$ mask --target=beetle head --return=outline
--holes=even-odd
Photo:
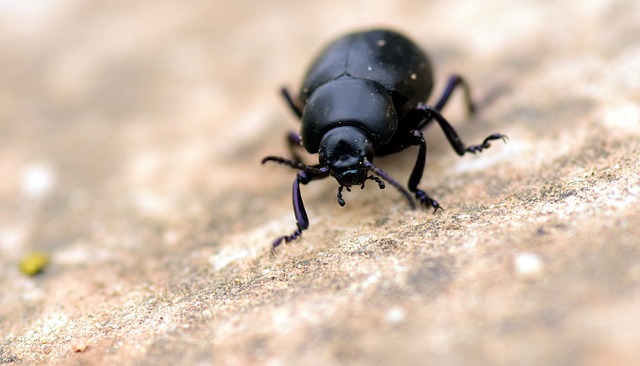
[[[338,201],[341,206],[345,206],[345,202],[342,196],[342,191],[345,187],[349,192],[352,185],[360,185],[363,189],[366,180],[372,180],[376,182],[382,190],[384,183],[377,177],[367,174],[374,168],[370,161],[373,159],[374,149],[365,132],[359,128],[353,126],[345,125],[332,128],[322,138],[319,151],[320,166],[328,169],[330,175],[334,177],[339,184],[338,193]]]
[[[324,135],[321,141],[319,153],[320,165],[328,167],[330,173],[338,182],[342,186],[349,187],[352,185],[362,185],[366,179],[369,169],[364,163],[365,159],[372,160],[374,150],[371,143],[361,129],[353,126],[340,126],[331,129]]]
[[[411,207],[415,207],[415,203],[409,193],[398,183],[387,174],[372,163],[374,152],[372,144],[367,137],[366,132],[356,126],[342,125],[330,129],[322,138],[319,151],[319,165],[307,165],[298,161],[270,155],[262,160],[263,164],[270,161],[303,171],[311,175],[298,175],[298,182],[305,184],[315,178],[325,177],[331,175],[338,181],[339,185],[337,197],[341,207],[346,204],[342,196],[343,189],[350,191],[351,185],[360,185],[363,189],[366,180],[372,180],[377,183],[380,189],[386,188],[383,179],[399,190],[408,200]],[[376,175],[368,175],[370,171]]]

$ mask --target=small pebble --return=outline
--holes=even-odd
[[[80,341],[75,342],[72,348],[74,352],[81,353],[79,352],[83,352],[87,350],[89,346],[87,342],[83,340],[78,340]]]
[[[20,271],[28,276],[33,276],[40,273],[44,270],[47,265],[49,261],[49,257],[47,254],[40,252],[34,252],[30,253],[23,257],[19,264]]]

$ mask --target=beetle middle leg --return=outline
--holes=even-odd
[[[289,149],[291,155],[293,159],[299,162],[303,162],[302,158],[298,152],[299,149],[302,148],[301,138],[299,134],[292,131],[290,131],[287,135],[287,145]]]
[[[301,139],[300,135],[294,132],[289,132],[287,136],[287,143],[292,157],[297,161],[302,162],[301,157],[296,150],[302,147]],[[298,100],[295,100],[291,94],[288,89],[283,87],[280,92],[291,109],[298,118],[301,118],[302,114],[302,109]]]
[[[294,99],[291,94],[287,88],[283,87],[281,90],[281,93],[290,107],[292,111],[296,114],[298,118],[302,118],[302,109],[300,105],[299,101],[295,100]]]
[[[481,152],[485,149],[491,146],[490,141],[497,140],[503,140],[506,144],[507,136],[502,134],[496,133],[490,135],[485,138],[481,144],[466,146],[461,140],[458,134],[453,127],[440,113],[435,107],[432,107],[422,103],[419,103],[414,110],[414,111],[423,113],[424,120],[435,119],[443,131],[450,144],[456,152],[457,154],[461,156],[468,152],[473,153]]]
[[[426,160],[427,147],[426,142],[421,131],[413,129],[407,137],[407,145],[417,145],[419,148],[417,159],[409,179],[408,188],[410,192],[414,193],[416,199],[422,204],[428,207],[434,207],[434,214],[438,209],[442,209],[439,203],[422,190],[418,189],[418,185],[422,178],[424,171]]]

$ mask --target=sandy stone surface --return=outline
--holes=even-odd
[[[91,1],[69,0],[33,2],[0,0],[0,363],[34,365],[155,364],[450,365],[640,365],[640,4],[636,0],[536,1],[332,1]],[[412,211],[394,189],[378,190],[374,185],[345,194],[346,207],[337,206],[335,181],[327,179],[302,188],[312,226],[299,241],[286,246],[274,257],[268,252],[272,239],[295,228],[289,193],[295,172],[284,167],[258,164],[263,155],[287,155],[284,134],[299,125],[277,92],[281,84],[296,88],[311,58],[326,41],[347,31],[383,25],[408,34],[431,54],[439,93],[448,75],[457,71],[468,79],[480,109],[474,117],[466,116],[458,94],[444,112],[466,142],[479,143],[488,133],[501,132],[509,136],[509,144],[496,143],[481,155],[458,158],[435,125],[426,130],[429,152],[422,186],[446,208],[443,212]],[[403,183],[408,178],[417,150],[412,150],[375,161]],[[42,274],[28,277],[19,271],[19,261],[31,252],[44,252],[50,260]]]

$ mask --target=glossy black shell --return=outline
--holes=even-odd
[[[308,70],[299,93],[299,98],[303,108],[302,129],[301,133],[304,146],[311,153],[317,152],[323,133],[335,123],[335,118],[341,118],[344,123],[361,127],[370,134],[377,146],[390,140],[404,114],[419,102],[424,102],[430,94],[433,86],[432,71],[429,61],[420,48],[401,34],[388,30],[371,30],[349,34],[334,41],[324,48]],[[316,102],[316,99],[332,99],[341,107],[331,110],[313,110],[310,114],[307,107],[308,103]],[[377,116],[392,114],[387,123],[371,123],[373,116],[364,116],[368,113]],[[333,88],[336,92],[331,96],[326,95],[315,97],[327,88]]]

